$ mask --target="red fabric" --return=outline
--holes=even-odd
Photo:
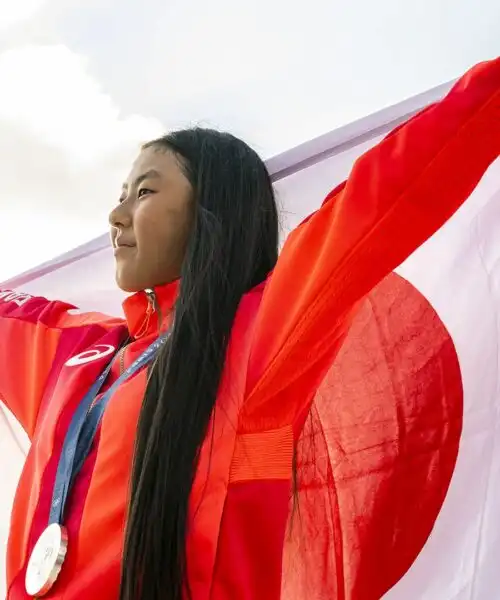
[[[288,512],[282,508],[287,507],[291,491],[290,481],[265,480],[259,481],[238,482],[229,486],[227,494],[218,542],[217,559],[211,593],[211,597],[220,600],[273,600],[280,597],[281,583],[281,558]]]

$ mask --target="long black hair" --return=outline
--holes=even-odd
[[[145,145],[161,151],[172,151],[177,157],[192,187],[195,207],[194,224],[183,265],[171,336],[161,352],[150,373],[138,425],[121,577],[120,600],[179,600],[190,593],[187,585],[186,538],[188,531],[188,504],[201,446],[207,433],[214,410],[233,321],[242,296],[265,279],[276,263],[278,251],[278,214],[270,176],[262,160],[248,145],[231,135],[208,129],[195,128],[175,132]]]

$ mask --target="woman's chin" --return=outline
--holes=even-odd
[[[118,288],[124,292],[129,293],[135,293],[145,288],[141,286],[139,281],[129,273],[126,272],[126,269],[122,269],[117,266],[115,276],[115,280]]]

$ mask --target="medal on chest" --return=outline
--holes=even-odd
[[[70,541],[64,524],[65,510],[69,493],[76,477],[91,449],[94,438],[106,407],[114,393],[120,385],[138,372],[153,360],[158,351],[168,338],[168,333],[163,335],[154,342],[126,369],[122,371],[117,380],[98,398],[101,389],[109,374],[116,354],[112,356],[106,367],[76,408],[66,433],[56,473],[48,525],[35,544],[28,561],[25,579],[25,588],[28,595],[34,598],[40,598],[50,591],[57,579],[63,567]],[[85,353],[91,355],[92,351]]]

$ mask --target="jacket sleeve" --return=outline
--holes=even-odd
[[[463,76],[443,100],[427,108],[391,134],[357,161],[347,181],[329,194],[321,208],[291,233],[286,242],[275,269],[267,284],[257,319],[253,348],[250,358],[247,397],[241,423],[242,428],[249,431],[295,424],[312,398],[306,394],[322,376],[341,345],[354,308],[369,291],[448,220],[473,191],[490,165],[500,155],[500,58],[478,65]],[[283,401],[275,401],[292,384],[297,393],[282,395]]]
[[[35,428],[37,416],[47,380],[57,354],[60,350],[64,332],[93,323],[98,323],[106,328],[120,321],[95,313],[70,314],[74,306],[58,301],[51,301],[23,293],[7,291],[0,291],[0,399],[11,411],[31,438]]]

